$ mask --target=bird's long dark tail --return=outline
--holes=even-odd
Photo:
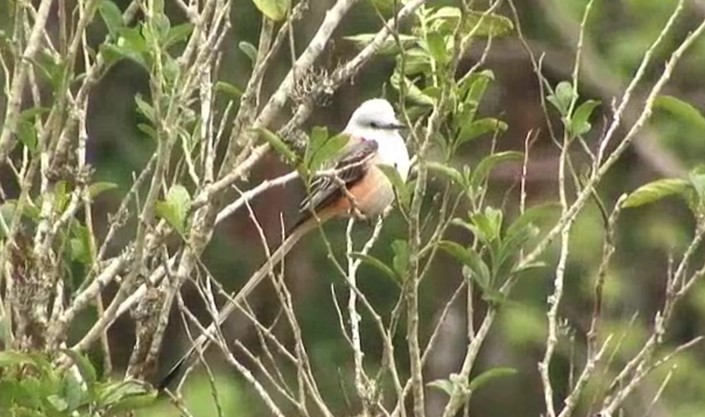
[[[157,388],[161,391],[172,383],[196,358],[195,354],[206,349],[219,328],[222,324],[267,275],[283,260],[286,255],[306,233],[316,228],[318,223],[329,219],[333,214],[319,213],[316,218],[311,218],[297,225],[279,247],[248,281],[242,289],[227,301],[219,313],[217,319],[206,328],[205,332],[198,337],[186,353],[181,357],[160,382]]]

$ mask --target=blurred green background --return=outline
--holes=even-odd
[[[677,258],[691,238],[694,221],[683,203],[674,199],[625,212],[619,224],[616,253],[607,277],[604,332],[626,336],[613,364],[620,364],[640,347],[649,331],[655,313],[662,303],[669,256]],[[536,364],[542,357],[546,326],[546,299],[552,288],[552,271],[549,267],[520,281],[483,348],[477,372],[496,366],[514,367],[519,373],[490,383],[471,398],[473,414],[489,417],[541,415],[544,403]],[[602,100],[601,114],[594,116],[593,146],[614,99],[622,93],[648,45],[655,39],[677,1],[673,0],[597,0],[587,28],[580,96]],[[288,257],[287,272],[307,347],[323,391],[339,415],[354,415],[356,406],[347,402],[345,393],[353,393],[349,375],[352,358],[339,329],[329,286],[343,296],[345,287],[333,273],[320,236],[310,236]],[[529,205],[557,199],[557,148],[548,137],[536,78],[527,55],[515,35],[494,41],[485,66],[497,76],[485,99],[482,112],[508,122],[509,130],[498,140],[499,148],[521,150],[528,131],[540,132],[532,151],[527,175]],[[137,65],[121,61],[101,81],[92,94],[89,113],[90,159],[96,169],[95,180],[117,182],[123,191],[128,189],[134,172],[140,170],[153,150],[153,143],[136,128],[141,119],[135,109],[134,95],[148,93],[146,74]],[[705,131],[657,111],[649,124],[598,190],[610,208],[618,196],[658,177],[681,175],[705,158]],[[586,0],[520,0],[516,4],[526,38],[536,54],[545,53],[544,70],[552,85],[570,78],[580,20]],[[591,299],[602,249],[603,227],[599,211],[590,206],[579,219],[573,233],[562,313],[567,322],[566,331],[580,346],[590,325]],[[256,231],[244,211],[222,224],[204,256],[204,262],[226,288],[238,289],[264,258]],[[705,358],[701,345],[677,357],[674,374],[652,416],[705,416]],[[334,131],[342,128],[353,109],[364,99],[380,95],[395,65],[391,57],[379,57],[317,110],[307,126],[325,125]],[[250,0],[233,0],[231,33],[224,45],[221,78],[242,87],[247,80],[250,62],[237,45],[241,40],[256,44],[261,18]],[[446,377],[458,369],[466,345],[464,305],[457,303],[425,370],[427,380]],[[462,278],[452,258],[441,255],[421,290],[423,341],[427,338],[442,306]],[[683,60],[666,91],[702,109],[705,96],[705,42],[698,41]],[[320,63],[328,68],[354,54],[356,49],[341,36],[377,31],[380,23],[370,2],[363,0],[352,9]],[[219,366],[219,393],[226,415],[251,416],[268,414],[234,370]],[[666,337],[671,347],[704,333],[705,287],[701,282],[681,305]],[[291,213],[302,189],[293,186],[261,196],[253,205],[270,241],[278,241],[280,213]],[[628,126],[647,86],[656,78],[673,46],[705,15],[705,1],[692,0],[675,33],[658,52],[625,122]],[[389,314],[398,296],[399,288],[374,270],[363,266],[360,276],[362,288],[379,311]],[[491,184],[493,203],[511,212],[518,199],[515,186],[521,167],[508,165],[494,172]],[[202,375],[194,376],[185,392],[193,416],[214,416],[210,390]],[[111,328],[110,341],[118,371],[125,366],[132,346],[132,324],[124,319]],[[160,364],[164,372],[187,347],[179,317],[173,313]],[[671,364],[652,375],[627,401],[628,415],[642,415]],[[305,23],[296,28],[296,49],[302,50],[333,0],[311,0]],[[372,253],[383,260],[391,259],[390,242],[405,235],[405,222],[395,213],[385,226],[384,235]],[[279,313],[270,287],[263,285],[252,299],[253,307],[267,324]],[[234,317],[225,325],[225,333],[258,351],[257,337],[243,317]],[[380,345],[370,320],[362,320],[366,361],[372,367],[380,362]],[[565,393],[571,353],[568,343],[561,343],[553,373],[563,384],[555,395],[558,402]],[[118,206],[121,192],[103,194],[97,204],[97,231],[105,233],[107,214]],[[272,154],[254,170],[250,183],[285,172],[287,168]],[[264,87],[269,92],[288,70],[288,54],[281,54]],[[487,140],[467,149],[460,158],[471,165],[488,152]],[[340,256],[344,247],[342,221],[326,225]],[[429,389],[429,416],[439,415],[446,395]],[[477,42],[464,57],[461,67],[468,68],[480,58],[484,44]],[[166,402],[140,414],[144,416],[173,416],[176,410]],[[207,318],[192,287],[183,292],[201,317]],[[91,28],[91,40],[98,43],[105,33],[98,23]],[[184,21],[180,10],[167,1],[173,21]],[[9,1],[0,6],[0,19],[7,26]],[[452,236],[469,241],[470,237],[454,231]],[[499,13],[511,17],[511,10],[505,5]],[[575,161],[586,161],[576,148]],[[441,183],[433,182],[429,192],[435,192]],[[128,0],[114,1],[123,10]],[[370,230],[364,226],[358,230],[360,237]],[[550,255],[545,260],[552,266],[556,258]],[[277,333],[288,341],[285,328]],[[213,351],[214,364],[222,359]]]

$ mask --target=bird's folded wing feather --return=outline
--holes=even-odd
[[[369,163],[376,155],[378,148],[377,141],[359,140],[350,140],[354,142],[342,153],[335,166],[338,181],[328,176],[322,176],[317,178],[311,186],[310,194],[302,200],[299,209],[300,213],[304,216],[325,206],[345,194],[341,189],[343,183],[347,188],[361,179],[367,171],[369,167]]]

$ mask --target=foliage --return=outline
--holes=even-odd
[[[152,391],[143,383],[133,380],[111,381],[102,381],[98,379],[96,370],[86,357],[69,351],[63,351],[75,362],[65,369],[57,368],[46,355],[37,353],[29,354],[7,350],[0,353],[0,413],[4,416],[49,416],[53,417],[96,416],[112,416],[131,410],[137,410],[151,403],[156,398],[156,393]]]
[[[172,415],[226,415],[234,412],[279,415],[412,415],[503,414],[510,394],[523,413],[551,416],[650,414],[631,401],[642,387],[657,394],[653,404],[684,412],[700,402],[681,388],[703,367],[687,350],[700,341],[705,199],[705,170],[699,164],[705,118],[696,103],[703,28],[677,19],[691,9],[682,2],[543,0],[514,9],[517,2],[335,1],[323,15],[314,3],[279,0],[177,2],[90,0],[65,4],[45,0],[0,6],[3,28],[0,50],[5,79],[0,155],[5,175],[0,181],[1,336],[7,350],[0,354],[0,415],[92,416],[121,414]],[[178,400],[146,408],[157,396],[141,381],[159,379],[153,372],[175,309],[196,329],[194,304],[215,317],[228,315],[228,288],[241,287],[255,258],[290,222],[280,221],[278,188],[300,178],[305,188],[328,176],[348,137],[335,133],[333,111],[346,115],[364,96],[379,95],[380,85],[409,129],[404,132],[415,161],[410,179],[405,182],[394,167],[379,166],[395,191],[396,207],[387,218],[350,221],[347,229],[326,225],[310,243],[312,261],[304,267],[273,269],[273,302],[253,295],[234,344],[222,331],[209,333],[224,363],[173,387]],[[95,349],[126,376],[104,381],[83,353]],[[510,81],[528,61],[534,73],[517,89]],[[493,62],[491,50],[507,48],[510,64]],[[659,180],[644,181],[643,159],[659,173]],[[682,154],[675,170],[665,159],[671,149]],[[549,47],[568,47],[571,54],[552,54]],[[289,293],[292,281],[306,282],[296,294]],[[687,369],[685,376],[664,365],[673,363]],[[295,276],[297,280],[279,280],[279,270]],[[123,337],[126,321],[137,337]],[[687,203],[660,202],[675,195]],[[291,173],[275,176],[282,162]]]

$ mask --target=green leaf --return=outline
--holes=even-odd
[[[457,144],[460,145],[470,141],[488,132],[504,132],[507,128],[507,124],[495,118],[485,118],[477,120],[471,120],[461,126],[457,140]]]
[[[351,253],[350,256],[354,259],[359,259],[364,263],[369,265],[380,271],[385,275],[398,284],[400,281],[400,277],[396,274],[394,270],[378,259],[370,255],[365,254],[361,253]]]
[[[700,111],[690,104],[672,96],[659,96],[654,103],[654,107],[657,109],[661,109],[677,117],[693,126],[695,128],[705,132],[705,117]]]
[[[450,179],[454,182],[459,185],[464,185],[465,179],[460,171],[448,165],[435,162],[426,162],[425,164],[427,168],[431,171],[436,172],[442,174]]]
[[[472,379],[467,388],[471,391],[475,391],[490,381],[499,378],[514,375],[518,372],[512,368],[494,368],[486,371]]]
[[[20,141],[27,149],[32,155],[36,155],[39,149],[38,144],[38,137],[36,129],[34,124],[28,121],[20,120],[19,122],[17,135]]]
[[[183,23],[172,27],[169,29],[165,38],[163,45],[166,48],[186,40],[189,37],[193,30],[193,25],[190,23]]]
[[[139,112],[150,121],[153,122],[156,120],[156,116],[154,108],[150,103],[147,103],[139,94],[135,96],[135,101]]]
[[[126,47],[110,44],[101,44],[100,51],[105,58],[107,64],[110,65],[115,63],[123,59],[129,59],[141,65],[145,70],[149,71],[149,65],[143,56],[139,53]]]
[[[109,182],[97,182],[88,186],[88,193],[91,199],[95,199],[99,195],[106,191],[114,189],[118,187],[117,184]]]
[[[256,60],[258,52],[256,47],[252,44],[248,42],[244,41],[242,41],[238,43],[238,48],[254,63]]]
[[[138,130],[145,134],[146,135],[151,139],[155,141],[157,140],[158,135],[156,129],[151,125],[147,123],[138,123],[137,126]]]
[[[426,39],[426,43],[428,51],[433,59],[438,63],[442,65],[446,64],[448,62],[449,58],[445,43],[444,38],[440,33],[436,32],[430,32]]]
[[[304,162],[305,166],[312,172],[319,170],[348,143],[350,137],[346,134],[341,134],[329,137],[327,128],[316,126],[312,130],[306,150],[305,149]]]
[[[67,411],[69,407],[67,401],[62,398],[59,396],[55,394],[48,396],[47,399],[48,403],[53,407],[55,412],[62,412]]]
[[[404,240],[395,240],[392,244],[392,249],[394,253],[393,262],[393,267],[399,277],[405,276],[408,267],[409,261],[409,252],[408,241]]]
[[[475,37],[493,36],[493,37],[505,35],[509,33],[513,30],[513,24],[510,18],[499,15],[490,13],[486,14],[482,12],[471,11],[466,14],[465,23],[461,29],[461,35],[467,35],[473,31]],[[456,27],[461,16],[461,10],[456,7],[450,7],[446,6],[440,8],[430,15],[427,20],[433,25],[431,29],[436,29],[450,34]]]
[[[570,119],[569,130],[572,136],[579,136],[589,132],[592,126],[589,122],[589,120],[594,110],[601,102],[594,100],[587,100],[580,105],[575,111]]]
[[[42,49],[38,55],[31,61],[34,66],[40,70],[39,73],[51,86],[53,90],[59,92],[63,91],[63,86],[67,78],[67,66],[65,61],[52,55],[46,51]]]
[[[492,154],[482,160],[475,169],[472,175],[470,183],[474,187],[479,187],[487,178],[494,167],[500,163],[508,161],[521,161],[524,155],[520,152],[514,151],[505,151]]]
[[[118,30],[124,26],[124,23],[122,13],[116,4],[111,0],[101,0],[98,6],[98,10],[101,17],[105,23],[108,31],[111,37],[116,37]]]
[[[166,200],[157,202],[155,209],[158,215],[163,218],[178,232],[183,236],[185,233],[185,226],[186,218],[191,202],[191,198],[187,189],[179,184],[172,186],[167,194]]]
[[[121,417],[128,413],[129,414],[141,409],[149,406],[156,401],[158,394],[155,390],[150,392],[141,394],[134,394],[124,398],[112,405],[108,410],[106,416],[112,416]]]
[[[490,289],[491,276],[490,271],[486,264],[476,252],[470,249],[467,249],[455,242],[444,240],[439,243],[440,248],[454,257],[469,269],[472,273],[470,277],[472,279],[479,284],[482,289]]]
[[[77,375],[71,372],[65,372],[63,380],[63,398],[66,403],[68,411],[73,411],[84,405],[89,403],[91,400],[88,393],[83,384],[84,381],[79,379]]]
[[[274,21],[278,21],[283,20],[286,16],[288,12],[291,5],[291,0],[253,0],[256,7],[268,18]]]
[[[362,50],[370,44],[376,36],[376,33],[361,34],[343,37],[343,39],[354,43],[357,49]],[[396,54],[400,52],[396,40],[392,37],[387,37],[381,44],[376,53],[381,55]],[[417,42],[417,38],[414,36],[399,34],[399,42],[404,49],[409,48]]]
[[[436,103],[432,98],[423,93],[413,82],[406,77],[400,77],[398,72],[395,72],[392,76],[390,80],[392,87],[401,92],[401,81],[403,78],[404,84],[404,88],[406,95],[406,99],[416,104],[427,106],[432,106]]]
[[[406,209],[410,203],[411,195],[411,189],[404,181],[396,168],[385,164],[378,164],[377,167],[383,172],[394,188],[399,203],[402,208]]]
[[[69,349],[58,349],[64,354],[71,358],[72,362],[76,365],[83,380],[89,388],[97,381],[97,374],[92,364],[89,359],[85,356],[73,350]]]
[[[123,27],[118,30],[120,37],[118,38],[117,45],[139,54],[152,52],[150,46],[148,46],[146,39],[144,35],[144,30],[140,30],[140,27]]]
[[[0,368],[5,367],[11,366],[30,365],[35,365],[36,363],[35,359],[32,356],[22,352],[6,350],[7,351],[0,351]]]
[[[156,398],[156,392],[149,390],[146,384],[133,380],[128,380],[119,382],[107,384],[99,390],[97,397],[97,402],[101,408],[105,408],[112,412],[121,411],[127,402],[132,399],[137,399],[146,396],[149,398]]]
[[[435,388],[445,393],[449,396],[452,396],[454,391],[455,386],[450,380],[444,379],[438,379],[427,383],[427,387]]]
[[[222,81],[218,81],[215,86],[216,90],[224,93],[231,96],[231,97],[236,99],[240,98],[243,94],[242,90],[235,86],[229,83]]]
[[[24,146],[29,150],[32,155],[36,155],[39,150],[38,143],[38,137],[35,126],[35,122],[37,121],[41,122],[41,115],[48,113],[49,109],[45,107],[32,107],[25,110],[20,113],[18,129],[17,135]]]
[[[499,210],[487,206],[484,213],[474,213],[470,216],[472,223],[475,227],[476,233],[486,244],[490,244],[491,242],[500,238],[500,234],[503,221],[503,213]]]
[[[487,69],[473,74],[460,86],[462,95],[464,94],[466,103],[471,103],[478,104],[481,100],[490,82],[495,79],[494,73],[490,70]]]
[[[294,163],[297,158],[296,154],[293,152],[283,140],[283,139],[276,134],[265,128],[259,128],[254,131],[259,133],[260,137],[262,137],[273,147],[275,151],[289,163]]]
[[[70,194],[68,190],[68,185],[66,180],[61,180],[56,183],[54,188],[55,200],[55,207],[58,212],[62,212],[66,207],[70,199]]]
[[[517,218],[513,221],[506,231],[506,235],[509,236],[519,231],[524,228],[552,215],[556,214],[560,207],[558,203],[553,202],[551,203],[546,203],[533,206],[527,209]]]
[[[577,93],[574,89],[572,84],[566,81],[562,81],[556,86],[554,93],[549,95],[547,99],[551,102],[558,111],[563,116],[567,115],[568,111],[573,100],[577,97]]]
[[[676,194],[684,195],[690,189],[691,184],[688,180],[673,178],[671,179],[662,179],[643,185],[633,192],[623,201],[622,206],[626,208],[636,207],[655,202],[669,196]]]
[[[71,236],[69,240],[69,254],[71,259],[87,265],[93,265],[93,259],[91,249],[91,236],[87,227],[76,223],[75,221],[70,229]]]

